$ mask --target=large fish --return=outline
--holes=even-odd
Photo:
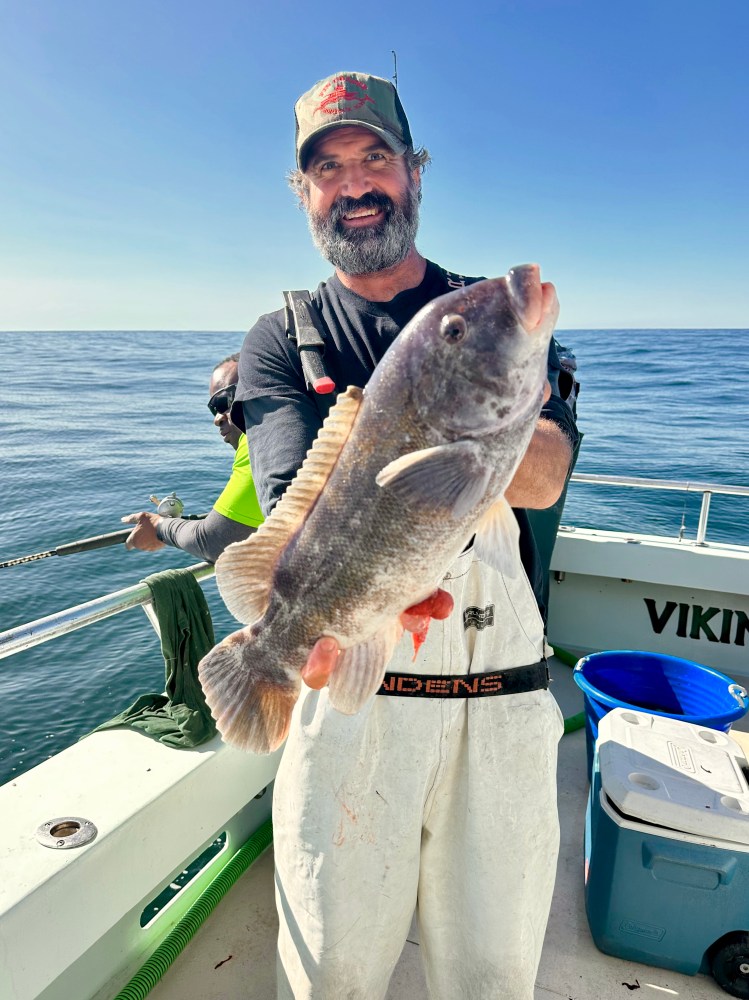
[[[546,376],[548,345],[559,310],[554,286],[540,281],[538,265],[523,265],[503,277],[470,285],[433,300],[411,320],[384,355],[364,391],[350,386],[331,411],[297,475],[268,520],[249,539],[229,546],[215,564],[218,587],[228,608],[247,627],[228,636],[199,663],[199,674],[209,707],[226,742],[265,754],[283,742],[300,689],[300,674],[317,639],[333,636],[342,650],[329,681],[331,705],[353,715],[377,691],[402,630],[398,615],[436,590],[444,574],[475,534],[476,556],[512,576],[519,569],[518,526],[503,494],[527,448],[539,415]]]

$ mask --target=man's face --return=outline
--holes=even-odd
[[[310,230],[315,244],[326,259],[345,274],[357,275],[374,273],[401,263],[413,246],[418,226],[418,210],[420,183],[419,170],[409,173],[403,155],[395,154],[386,143],[368,129],[356,126],[336,128],[324,135],[312,148],[305,172],[309,187],[305,200]]]
[[[213,370],[209,384],[209,398],[228,386],[235,386],[238,380],[238,366],[236,362],[228,362]],[[218,429],[223,439],[236,451],[242,433],[231,421],[228,409],[224,412],[217,412],[213,419],[214,424]]]

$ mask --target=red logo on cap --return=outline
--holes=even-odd
[[[319,105],[314,108],[312,113],[319,112],[325,114],[337,114],[343,111],[357,111],[366,103],[374,103],[373,99],[367,95],[367,84],[353,78],[340,76],[327,83],[319,95],[322,99]],[[346,101],[346,105],[339,107],[341,103]]]

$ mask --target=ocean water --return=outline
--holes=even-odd
[[[242,333],[63,332],[59,333],[0,333],[5,378],[0,387],[0,562],[122,527],[119,517],[151,506],[147,497],[177,490],[188,514],[208,511],[229,474],[233,452],[219,438],[205,404],[212,365],[241,346]],[[581,387],[577,422],[585,435],[576,471],[749,485],[749,330],[586,330],[559,332],[558,339],[576,352]],[[0,784],[15,777],[69,745],[130,704],[142,692],[163,690],[164,669],[158,640],[141,609],[134,609],[0,661]],[[155,571],[193,564],[197,560],[170,547],[155,553],[129,552],[119,546],[0,570],[0,632],[131,585]],[[571,484],[563,523],[676,536],[683,522],[686,537],[695,537],[700,495],[628,490]],[[708,539],[749,544],[749,504],[738,498],[713,496]],[[236,627],[211,581],[204,586],[218,639]]]

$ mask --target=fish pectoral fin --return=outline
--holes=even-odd
[[[205,656],[198,665],[198,675],[209,708],[224,741],[240,749],[261,754],[271,753],[282,743],[288,732],[293,708],[301,687],[298,674],[274,664],[262,666],[253,659],[253,640],[248,630],[243,629],[228,636]]]
[[[519,527],[511,507],[505,498],[501,497],[486,513],[479,523],[474,542],[474,551],[478,558],[504,575],[513,578],[522,570],[519,547]]]
[[[352,430],[363,399],[362,389],[350,386],[331,409],[295,478],[267,520],[247,540],[229,545],[216,562],[216,579],[220,593],[228,609],[240,622],[251,624],[262,616],[267,608],[274,583],[275,569],[281,554],[291,538],[300,528],[325,485]]]
[[[385,466],[376,477],[377,484],[384,489],[392,490],[404,504],[418,503],[447,508],[455,519],[459,519],[469,513],[485,496],[493,471],[482,463],[476,448],[471,442],[463,441],[421,450],[402,456]]]
[[[403,632],[403,628],[397,619],[368,640],[343,650],[331,675],[328,687],[330,701],[334,708],[343,714],[350,715],[356,714],[371,696],[375,694],[380,687],[396,644]]]

